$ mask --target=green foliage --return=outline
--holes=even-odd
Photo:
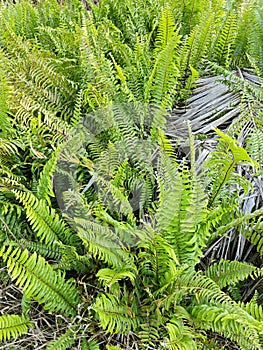
[[[48,350],[65,350],[70,348],[74,343],[74,334],[72,329],[68,329],[66,332],[57,339],[50,342],[48,344],[46,348]]]
[[[55,210],[47,205],[43,199],[39,200],[30,192],[26,193],[22,193],[17,191],[14,191],[16,198],[21,201],[25,208],[27,217],[32,227],[35,231],[37,237],[47,245],[53,244],[64,238],[66,242],[71,234],[70,230],[55,211]]]
[[[228,68],[229,66],[229,62],[233,53],[235,41],[235,38],[237,30],[237,14],[235,11],[231,11],[227,16],[227,17],[219,34],[215,43],[215,56],[218,62],[222,65]]]
[[[8,314],[9,315],[4,315],[0,316],[0,340],[10,340],[11,338],[15,338],[22,334],[27,333],[28,329],[33,327],[33,324],[29,321],[29,317],[28,317],[24,315],[20,315]]]
[[[80,302],[76,286],[72,280],[65,281],[64,275],[59,271],[54,271],[51,265],[46,262],[43,258],[35,253],[30,256],[27,250],[22,251],[17,248],[13,250],[11,246],[8,249],[2,248],[0,254],[3,259],[6,263],[9,272],[16,283],[27,295],[27,297],[32,297],[40,303],[45,303],[44,308],[51,311],[61,311],[67,314],[73,315],[77,313],[77,305]]]
[[[261,208],[245,211],[243,203],[258,190],[262,172],[262,117],[258,111],[262,103],[261,79],[248,83],[242,76],[242,67],[252,67],[259,76],[262,72],[262,2],[191,0],[178,1],[142,0],[101,0],[97,5],[90,1],[48,0],[39,2],[22,1],[0,5],[0,234],[2,266],[6,267],[11,279],[23,291],[22,312],[30,314],[32,321],[25,315],[0,315],[0,338],[5,341],[21,336],[35,323],[31,302],[37,301],[46,310],[67,324],[55,339],[47,344],[46,349],[67,349],[77,346],[84,350],[106,348],[114,350],[130,347],[130,336],[140,349],[218,349],[216,338],[229,339],[243,350],[262,349],[262,308],[255,298],[244,303],[240,286],[261,277],[262,269],[246,262],[223,260],[205,260],[215,240],[235,230],[255,245],[255,251],[263,252]],[[220,79],[240,98],[238,122],[233,122],[228,132],[216,129],[217,145],[206,161],[198,164],[196,150],[200,151],[200,145],[210,149],[210,133],[200,143],[191,131],[191,119],[187,125],[172,111],[185,104],[200,76],[220,74]],[[169,121],[189,131],[182,137],[168,131]],[[68,188],[60,198],[60,185]],[[198,85],[199,92],[205,94],[206,87]],[[209,332],[215,332],[215,342],[211,341]],[[233,70],[238,66],[239,78]],[[224,110],[232,107],[226,104]]]
[[[213,280],[222,288],[226,287],[226,286],[231,284],[235,284],[239,281],[245,280],[249,277],[256,278],[260,277],[262,273],[261,269],[259,269],[254,266],[243,263],[236,261],[229,261],[221,260],[221,261],[210,266],[206,271],[206,275]]]

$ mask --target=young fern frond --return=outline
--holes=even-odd
[[[22,251],[18,248],[14,249],[10,246],[6,250],[4,246],[0,251],[0,255],[7,266],[8,271],[19,288],[22,288],[27,297],[37,300],[40,304],[44,303],[44,309],[51,311],[62,312],[66,315],[76,315],[78,306],[80,300],[75,283],[71,280],[65,281],[65,277],[60,270],[55,271],[51,265],[47,263],[43,257],[39,256],[35,253],[31,255],[27,250]]]
[[[155,52],[158,52],[164,49],[173,38],[176,33],[177,30],[171,9],[167,6],[162,10],[161,16],[159,20],[159,24],[157,33],[155,41]]]
[[[33,328],[34,324],[30,321],[28,316],[24,315],[6,314],[8,315],[4,315],[0,316],[0,341],[4,341],[9,340],[12,338],[16,338],[28,332],[28,328]]]

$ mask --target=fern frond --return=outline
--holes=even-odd
[[[78,235],[82,240],[84,245],[90,253],[99,259],[107,263],[112,266],[117,268],[122,267],[134,267],[133,257],[127,251],[123,249],[122,245],[118,241],[118,237],[115,232],[110,230],[110,229],[95,222],[83,219],[74,219],[77,225]]]
[[[238,283],[236,282],[242,281],[248,278],[248,277],[257,278],[261,276],[263,272],[255,266],[244,263],[238,261],[234,261],[220,260],[220,263],[215,263],[209,267],[205,272],[206,276],[207,276],[213,280],[218,284],[220,288],[224,288],[228,285]]]
[[[37,193],[36,195],[40,201],[42,199],[47,201],[49,205],[51,204],[49,198],[50,197],[54,197],[53,186],[52,175],[54,174],[56,163],[60,153],[60,147],[58,147],[56,151],[53,153],[51,157],[45,165],[40,175],[40,176],[37,187]]]
[[[243,310],[249,314],[256,320],[262,323],[263,319],[263,309],[262,305],[260,305],[254,300],[254,296],[253,299],[250,301],[246,303],[242,302],[239,302],[238,304],[242,309]]]
[[[171,10],[167,5],[162,11],[161,16],[159,20],[159,24],[155,42],[155,51],[158,52],[164,49],[172,39],[174,36],[176,32],[176,27],[175,22]]]
[[[63,334],[56,339],[48,343],[46,347],[46,350],[65,350],[71,348],[75,341],[75,334],[74,329],[77,328],[73,326],[73,327],[70,328]]]
[[[128,304],[124,303],[121,299],[110,294],[103,294],[97,298],[95,303],[92,308],[97,312],[100,319],[100,324],[103,329],[110,333],[119,333],[120,331],[125,334],[131,330],[137,328],[140,321],[140,317],[133,312]]]
[[[29,316],[21,315],[17,315],[12,314],[8,315],[4,315],[0,316],[0,340],[9,340],[12,338],[16,338],[19,336],[28,332],[28,328],[32,328],[34,326],[32,322],[31,323],[28,317]]]
[[[11,127],[11,119],[8,115],[8,106],[7,99],[9,92],[8,84],[4,75],[4,70],[1,62],[0,69],[0,126],[1,132],[3,135],[7,135],[9,131],[13,132],[12,128]],[[0,56],[2,62],[2,53],[0,50]]]
[[[129,278],[130,281],[133,281],[135,277],[134,273],[133,273],[130,271],[117,271],[112,269],[106,268],[102,269],[100,269],[97,274],[97,276],[102,283],[106,286],[110,287],[114,284],[121,280],[121,279],[125,279]]]
[[[47,246],[47,245],[36,242],[29,241],[25,239],[20,239],[17,243],[20,247],[22,246],[32,253],[36,252],[38,254],[44,257],[57,260],[60,260],[62,253],[61,248],[57,245],[51,245]]]
[[[6,263],[8,270],[18,287],[22,288],[28,297],[33,298],[39,302],[40,304],[45,303],[44,308],[50,311],[59,311],[64,313],[67,315],[75,315],[77,312],[77,308],[80,301],[76,286],[72,280],[65,281],[65,278],[61,271],[55,271],[50,264],[45,261],[45,259],[35,253],[31,255],[27,250],[22,251],[18,248],[14,249],[10,246],[6,251],[4,246],[0,251],[0,255]]]
[[[262,167],[263,161],[263,145],[262,141],[263,137],[263,132],[259,129],[253,129],[249,134],[246,140],[247,146],[246,148],[248,152],[254,160],[255,159]]]
[[[228,15],[226,20],[216,41],[215,46],[215,53],[214,51],[215,56],[220,64],[225,65],[228,69],[232,53],[233,53],[237,28],[237,13],[234,11],[228,13]]]
[[[195,336],[193,331],[188,325],[184,324],[183,320],[179,319],[172,318],[169,323],[165,324],[168,331],[169,338],[170,339],[164,342],[165,346],[170,350],[196,350],[198,349],[197,344],[195,337],[198,334],[195,334]]]
[[[91,263],[91,256],[88,254],[82,255],[78,254],[77,250],[76,248],[72,246],[67,246],[59,243],[60,257],[58,260],[58,264],[59,265],[55,266],[62,270],[74,270],[80,273],[85,273],[89,270]]]
[[[197,246],[198,242],[198,237],[196,233],[197,225],[204,219],[205,215],[206,201],[205,196],[198,181],[194,179],[190,181],[191,175],[185,166],[178,167],[172,162],[164,157],[163,160],[163,178],[159,178],[160,198],[160,204],[156,214],[157,224],[157,228],[168,241],[174,249],[177,257],[181,264],[188,263],[193,260],[197,259],[199,255]]]
[[[257,350],[261,350],[261,344],[259,336],[263,329],[259,323],[255,324],[253,320],[248,314],[241,316],[240,312],[230,307],[229,308],[221,306],[211,306],[207,305],[203,305],[195,306],[191,309],[191,313],[195,318],[198,324],[204,329],[210,329],[215,332],[222,334],[227,338],[229,338],[237,342],[243,349],[248,350],[252,349]]]
[[[50,208],[43,199],[40,200],[31,193],[29,192],[21,192],[14,190],[13,192],[18,200],[24,205],[26,211],[27,217],[35,232],[37,237],[47,245],[51,245],[60,240],[64,241],[65,243],[69,240],[72,235],[71,231],[66,225],[60,218],[53,208]]]

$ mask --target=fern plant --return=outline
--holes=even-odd
[[[217,334],[248,350],[262,348],[262,311],[255,298],[246,303],[230,295],[241,295],[240,283],[261,278],[263,269],[245,263],[223,260],[204,265],[206,250],[231,229],[238,228],[262,254],[262,210],[245,213],[240,209],[255,187],[255,181],[262,171],[261,137],[262,117],[254,111],[261,105],[261,90],[229,71],[237,65],[252,67],[259,76],[262,68],[261,25],[262,9],[254,3],[199,0],[193,1],[127,0],[123,1],[103,0],[96,4],[92,2],[47,0],[42,2],[19,1],[15,4],[0,4],[0,175],[0,237],[2,248],[0,252],[3,274],[23,291],[22,308],[14,314],[0,315],[0,338],[5,342],[24,334],[38,322],[33,305],[38,302],[37,313],[47,312],[62,320],[63,328],[55,339],[47,338],[47,349],[67,349],[75,346],[82,349],[129,348],[132,341],[137,348],[180,349],[195,349],[218,348]],[[178,105],[184,105],[200,75],[222,74],[221,79],[241,95],[242,113],[237,123],[233,123],[228,135],[219,130],[220,141],[200,175],[195,169],[195,142],[189,125],[185,127],[181,118],[171,121],[188,131],[186,148],[190,149],[189,156],[181,157],[181,138],[165,129],[166,121],[175,117],[169,113]],[[245,142],[237,143],[236,136],[240,139],[245,123],[250,125]],[[244,177],[244,162],[252,175]],[[202,130],[205,134],[213,128],[206,125]],[[198,86],[200,93],[204,94],[205,86]],[[62,184],[67,189],[60,198]]]

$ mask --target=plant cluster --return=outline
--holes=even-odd
[[[262,198],[263,134],[262,96],[263,50],[262,1],[222,0],[101,0],[98,4],[90,0],[46,0],[0,3],[0,255],[1,263],[0,278],[3,297],[16,299],[16,310],[6,308],[1,298],[0,337],[3,349],[23,348],[111,350],[131,349],[186,350],[231,349],[258,350],[263,348],[262,274],[261,257],[263,250]],[[42,335],[33,346],[34,334]]]

